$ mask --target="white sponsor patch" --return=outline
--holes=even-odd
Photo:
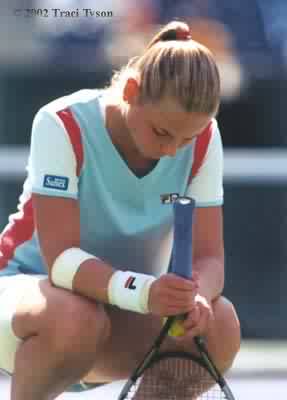
[[[44,177],[44,181],[43,186],[47,188],[51,188],[61,190],[67,191],[68,187],[69,178],[65,177],[50,175],[45,175]]]

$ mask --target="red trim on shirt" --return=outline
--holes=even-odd
[[[83,163],[83,149],[81,137],[81,130],[72,112],[67,108],[57,112],[57,114],[64,124],[65,127],[70,139],[75,155],[77,163],[77,167],[76,171],[78,177],[80,174]]]
[[[20,211],[13,216],[7,228],[0,237],[0,270],[5,268],[10,260],[12,259],[17,248],[25,242],[30,240],[32,238],[34,231],[34,222],[33,213],[32,198],[29,198],[23,205]]]
[[[213,124],[212,121],[211,121],[198,137],[195,144],[194,157],[191,174],[189,178],[189,182],[187,183],[190,183],[192,178],[195,177],[199,170],[202,164],[206,154],[210,141],[213,128]]]

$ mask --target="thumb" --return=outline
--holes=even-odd
[[[193,271],[192,274],[192,280],[197,281],[199,280],[199,273],[197,271]]]
[[[188,316],[183,323],[184,328],[186,329],[190,329],[197,324],[200,317],[200,311],[198,307],[195,307],[188,315]]]

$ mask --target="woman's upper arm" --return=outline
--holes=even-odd
[[[49,273],[56,257],[67,248],[80,246],[80,214],[77,200],[65,198],[45,196],[37,194],[33,194],[32,199],[33,203],[34,217],[41,250],[43,256],[49,270]]]
[[[197,173],[192,179],[187,188],[186,194],[191,197],[196,201],[196,206],[194,220],[193,251],[194,259],[205,257],[217,257],[223,259],[224,255],[223,222],[223,213],[222,209],[223,199],[223,148],[220,133],[216,121],[213,119],[213,129],[210,141],[208,145],[206,153],[202,163]]]
[[[223,204],[223,148],[220,133],[216,122],[214,119],[212,134],[205,156],[199,169],[195,176],[191,180],[187,186],[186,195],[195,199],[197,206],[201,207],[220,206]]]
[[[202,257],[215,257],[223,259],[224,257],[224,249],[223,226],[223,214],[222,207],[217,207],[196,208],[195,210],[193,230],[193,252],[194,260],[198,259]]]
[[[77,156],[71,138],[75,132],[71,132],[67,128],[59,116],[54,112],[50,112],[45,109],[39,111],[36,115],[33,122],[30,154],[28,166],[29,180],[31,186],[33,206],[35,222],[42,254],[49,269],[49,271],[55,259],[61,252],[70,247],[79,247],[80,243],[80,223],[78,199],[78,189]],[[79,135],[77,140],[81,140],[79,131]]]

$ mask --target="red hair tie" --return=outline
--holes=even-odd
[[[183,30],[179,28],[179,29],[176,30],[176,39],[179,40],[189,40],[191,39],[191,35],[190,31],[184,30]]]

